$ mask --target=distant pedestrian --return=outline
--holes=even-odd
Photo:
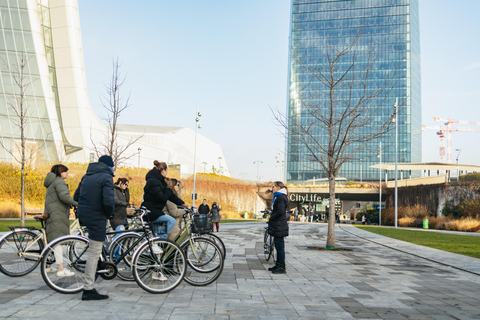
[[[89,164],[86,173],[83,177],[74,195],[74,199],[78,202],[77,214],[81,224],[87,227],[89,240],[88,257],[85,268],[85,283],[82,296],[82,300],[98,300],[107,299],[108,295],[99,294],[94,287],[95,277],[97,269],[97,264],[101,254],[106,235],[106,229],[107,219],[113,218],[115,209],[113,175],[114,177],[114,162],[110,156],[104,155],[96,162]]]
[[[70,233],[70,221],[69,219],[71,206],[77,206],[78,204],[71,196],[67,185],[65,181],[68,176],[68,168],[62,164],[56,164],[51,169],[44,181],[44,185],[47,189],[45,197],[45,204],[44,215],[49,215],[45,222],[47,241],[50,242],[59,237],[71,234]],[[57,272],[57,277],[66,277],[73,276],[74,273],[64,268],[63,259],[63,250],[61,246],[56,246],[54,250],[55,258],[57,265],[57,270],[51,266],[47,268],[47,272]]]
[[[294,221],[298,221],[298,214],[299,212],[297,208],[294,210]]]
[[[207,200],[205,199],[203,199],[203,203],[199,206],[198,211],[199,214],[208,214],[210,213],[210,209],[207,203]]]
[[[288,197],[288,191],[286,186],[280,180],[273,183],[271,190],[267,190],[267,193],[273,192],[272,207],[272,211],[268,223],[268,233],[274,237],[275,248],[277,252],[277,261],[274,267],[269,268],[268,270],[276,274],[286,274],[285,255],[285,247],[284,238],[289,235],[289,227],[287,221]]]
[[[362,224],[365,225],[366,219],[365,215],[363,215],[362,218]]]
[[[216,227],[217,233],[219,230],[219,222],[221,218],[220,215],[221,208],[218,206],[216,202],[213,202],[212,206],[211,211],[210,210],[212,222]]]

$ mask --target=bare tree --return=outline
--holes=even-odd
[[[119,60],[117,59],[112,62],[113,69],[111,78],[109,83],[105,85],[106,93],[101,98],[102,107],[107,111],[107,115],[104,120],[107,122],[107,132],[101,142],[95,143],[91,136],[91,140],[97,157],[106,154],[112,157],[116,167],[120,165],[133,157],[137,153],[133,153],[130,155],[126,155],[126,151],[136,142],[143,137],[143,134],[136,138],[128,140],[124,139],[125,142],[120,141],[118,134],[118,120],[124,111],[131,106],[129,102],[130,94],[126,98],[121,95],[121,90],[124,84],[126,77],[121,76]]]
[[[9,119],[11,124],[19,130],[20,136],[20,144],[15,143],[15,139],[12,138],[11,148],[7,147],[1,139],[0,144],[12,157],[16,162],[20,164],[21,170],[21,227],[25,226],[25,184],[26,168],[29,159],[38,153],[38,146],[27,145],[26,130],[29,120],[32,114],[29,110],[29,104],[26,95],[28,88],[32,83],[28,78],[26,72],[28,60],[23,53],[15,63],[9,64],[2,59],[3,65],[7,67],[7,71],[10,75],[12,82],[12,87],[13,91],[11,96],[7,100],[7,105],[9,112],[11,112]]]
[[[384,135],[391,129],[393,116],[391,112],[381,117],[381,108],[395,86],[393,74],[379,86],[371,86],[375,61],[374,49],[359,45],[360,33],[349,45],[343,47],[331,46],[322,58],[326,62],[322,65],[306,63],[300,56],[292,55],[300,67],[309,75],[305,86],[298,89],[295,101],[296,107],[290,108],[288,116],[277,109],[273,111],[276,122],[284,128],[293,145],[298,145],[297,150],[289,150],[291,156],[300,151],[307,156],[308,161],[318,164],[329,180],[329,219],[328,223],[327,248],[334,248],[335,244],[334,226],[335,222],[335,179],[342,165],[355,159],[355,154],[366,147],[369,142]]]

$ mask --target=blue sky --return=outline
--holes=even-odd
[[[112,60],[117,57],[122,63],[121,71],[128,77],[124,86],[130,90],[132,107],[123,116],[123,123],[136,124],[194,127],[195,110],[198,106],[202,114],[200,132],[221,145],[232,176],[238,178],[245,172],[247,178],[254,179],[257,171],[253,161],[261,160],[260,175],[263,181],[277,179],[275,156],[283,151],[284,141],[279,129],[274,122],[269,106],[286,109],[290,0],[194,1],[147,1],[79,0],[79,8],[87,83],[91,104],[98,114],[102,112],[99,99],[110,76]],[[420,0],[423,124],[436,125],[431,116],[480,121],[480,21],[476,16],[480,10],[480,0]],[[480,137],[480,133],[453,133],[453,150],[461,147],[460,163],[480,165],[480,152],[475,143]],[[423,132],[423,161],[438,161],[438,138],[432,130]]]

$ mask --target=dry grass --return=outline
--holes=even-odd
[[[20,216],[20,205],[12,202],[6,201],[8,202],[4,202],[0,203],[0,218],[19,218]]]
[[[402,227],[414,227],[414,221],[417,219],[410,217],[403,217],[398,220],[398,225]]]
[[[462,231],[467,232],[480,232],[480,221],[477,216],[476,218],[468,217],[455,220],[452,220],[445,223],[445,226],[446,230]]]

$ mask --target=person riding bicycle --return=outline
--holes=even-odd
[[[97,269],[97,265],[106,235],[106,229],[107,219],[113,218],[115,209],[113,175],[114,177],[114,162],[110,156],[104,155],[99,158],[98,162],[88,164],[87,173],[83,177],[75,193],[74,198],[78,202],[77,213],[81,225],[86,226],[88,230],[89,245],[88,252],[88,257],[85,269],[85,284],[82,296],[82,300],[98,300],[107,299],[108,295],[99,294],[94,288],[95,276]]]
[[[154,163],[155,167],[146,174],[146,184],[144,188],[144,200],[141,206],[145,206],[150,212],[148,218],[150,222],[167,222],[167,229],[165,234],[157,235],[161,238],[167,238],[167,236],[175,225],[176,221],[173,217],[165,214],[163,210],[168,200],[177,205],[183,205],[184,201],[179,198],[173,191],[172,189],[168,188],[165,179],[167,175],[168,167],[166,163],[155,160]],[[155,229],[153,233],[158,234],[160,230]]]
[[[275,248],[277,252],[277,260],[275,266],[268,269],[270,271],[275,274],[286,274],[285,257],[285,249],[284,238],[289,235],[289,227],[287,221],[288,197],[288,191],[286,186],[280,181],[273,182],[272,188],[266,191],[267,194],[273,191],[272,208],[272,212],[268,221],[268,233],[274,237]]]
[[[67,185],[65,181],[68,176],[68,167],[62,164],[56,164],[51,169],[44,181],[44,185],[46,188],[44,215],[49,215],[45,222],[47,241],[50,242],[59,237],[71,234],[70,233],[70,223],[69,218],[71,206],[77,206],[78,204],[71,196]],[[61,246],[57,246],[54,252],[57,265],[57,269],[51,266],[47,268],[47,272],[57,272],[57,277],[65,277],[74,276],[73,272],[67,269],[64,269],[63,262],[63,254]]]
[[[173,241],[181,231],[180,226],[181,221],[186,210],[178,208],[176,204],[168,200],[164,209],[166,214],[174,218],[176,222],[174,226],[168,235],[167,239]],[[171,178],[165,178],[168,187],[174,192],[174,194],[180,198],[183,188],[183,183],[177,179]]]

